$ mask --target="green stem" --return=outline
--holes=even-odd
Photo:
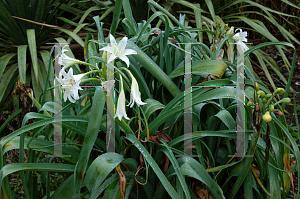
[[[95,80],[100,82],[101,84],[102,82],[100,79],[96,78],[88,78],[83,80],[82,79],[81,84],[83,82]]]

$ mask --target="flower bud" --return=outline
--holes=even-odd
[[[260,90],[256,92],[258,93],[256,94],[258,94],[262,99],[265,95],[264,91]]]
[[[263,120],[266,122],[270,122],[272,119],[272,118],[269,111],[267,111],[263,116]]]
[[[226,32],[226,36],[230,35],[234,33],[234,27],[233,26]]]
[[[256,82],[255,81],[254,86],[255,90],[258,91],[259,87],[258,83]]]
[[[262,100],[262,104],[263,102],[264,104],[268,102],[267,101],[266,98],[263,98]]]
[[[281,101],[287,104],[291,103],[291,99],[287,97],[288,98],[283,98]]]
[[[281,116],[282,118],[283,114],[281,111],[280,111],[278,111],[279,116]]]
[[[267,100],[271,98],[272,96],[272,94],[266,94],[265,97]]]
[[[271,105],[269,107],[269,112],[273,112],[274,111],[274,107],[275,106]]]
[[[274,91],[274,95],[280,94],[284,94],[285,92],[286,91],[282,88],[278,88]]]

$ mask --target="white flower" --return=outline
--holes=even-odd
[[[58,62],[59,64],[64,66],[64,68],[68,67],[74,64],[82,63],[81,61],[70,57],[65,54],[65,51],[69,51],[64,48],[69,45],[65,45],[62,50],[62,53],[58,60]]]
[[[101,83],[101,84],[105,91],[106,89],[107,92],[107,96],[110,96],[111,89],[113,88],[115,81],[116,80],[108,80],[110,81],[105,81]]]
[[[82,90],[83,89],[79,86],[81,79],[84,75],[85,74],[73,75],[73,70],[74,69],[70,68],[67,74],[62,68],[59,74],[59,78],[57,78],[58,82],[60,82],[62,85],[63,90],[64,94],[64,101],[66,102],[67,98],[68,99],[73,103],[74,103],[79,99],[78,90]],[[64,78],[61,77],[64,76]]]
[[[133,75],[129,72],[130,76],[131,74],[132,82],[131,87],[130,102],[127,106],[131,105],[130,106],[130,108],[132,108],[134,104],[134,102],[136,102],[138,106],[146,104],[147,103],[142,102],[141,99],[141,93],[139,91],[139,87],[137,82]]]
[[[236,29],[236,30],[240,30],[240,32],[235,34],[233,38],[238,41],[235,43],[243,47],[244,49],[244,51],[250,50],[249,49],[246,45],[246,44],[242,42],[247,42],[247,37],[246,39],[247,35],[247,31],[243,32],[242,33],[242,29],[238,28],[240,29]]]
[[[118,117],[118,118],[121,122],[122,117],[123,117],[128,120],[130,119],[127,116],[125,109],[125,94],[124,92],[122,78],[120,74],[121,88],[121,92],[120,92],[117,104],[117,108],[116,115],[115,114],[114,118]]]
[[[117,58],[117,57],[124,61],[126,64],[128,68],[129,66],[129,59],[125,55],[136,54],[138,53],[134,50],[130,49],[125,49],[125,46],[126,48],[128,38],[126,37],[124,37],[118,44],[116,41],[114,37],[111,34],[109,35],[110,39],[110,45],[100,49],[106,51],[110,53],[110,55],[108,59],[107,64],[111,62]]]

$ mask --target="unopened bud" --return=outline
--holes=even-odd
[[[267,100],[271,98],[272,96],[272,94],[266,94],[265,97]]]
[[[269,112],[273,112],[274,111],[274,107],[275,106],[271,105],[269,107]]]
[[[258,83],[256,82],[255,81],[254,86],[255,90],[258,91],[259,87]]]
[[[263,102],[264,104],[268,102],[267,101],[266,98],[263,98],[262,100],[262,104]]]
[[[282,88],[278,88],[274,91],[274,95],[280,94],[284,94],[285,92],[286,91]]]
[[[260,109],[259,104],[257,102],[255,106],[255,110],[257,113]]]
[[[267,111],[263,116],[263,120],[266,122],[270,122],[272,119],[272,118],[269,111]]]
[[[279,116],[281,116],[282,118],[283,114],[281,111],[280,111],[278,111]]]
[[[265,95],[264,91],[260,90],[256,92],[258,93],[256,94],[258,94],[262,99]]]
[[[291,103],[291,99],[287,97],[288,98],[283,98],[282,101],[283,102],[287,104]]]

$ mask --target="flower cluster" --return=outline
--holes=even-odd
[[[110,45],[100,49],[101,50],[108,52],[108,58],[109,56],[107,63],[108,64],[113,61],[117,58],[119,58],[126,63],[127,67],[129,67],[130,62],[128,58],[125,56],[132,54],[136,54],[138,53],[134,50],[130,49],[125,49],[127,42],[128,38],[124,37],[118,44],[114,38],[111,34],[109,35],[110,39]],[[130,75],[132,80],[131,87],[130,102],[127,106],[133,107],[133,106],[135,102],[138,106],[146,104],[147,103],[142,102],[141,97],[141,93],[139,92],[139,88],[138,84],[136,80],[132,74],[128,69],[124,68],[129,74]],[[122,76],[120,75],[121,86],[121,90],[119,96],[119,98],[117,104],[117,109],[116,114],[114,118],[118,117],[119,120],[121,120],[123,116],[125,119],[129,120],[126,113],[125,106],[125,94],[123,86]],[[107,87],[111,86],[111,84],[104,84],[108,86]]]
[[[64,100],[65,102],[68,98],[70,102],[75,103],[79,98],[78,92],[83,89],[79,85],[81,82],[83,77],[91,72],[95,72],[100,71],[98,67],[81,61],[70,57],[65,54],[67,45],[62,48],[62,54],[59,58],[58,63],[63,66],[59,73],[58,81],[62,86],[64,94]],[[110,44],[100,50],[108,52],[108,57],[107,64],[113,62],[117,57],[126,63],[127,67],[129,67],[130,62],[127,55],[136,54],[138,53],[134,50],[130,49],[125,49],[127,42],[128,38],[124,37],[118,44],[115,39],[112,35],[109,35],[110,39]],[[147,103],[142,102],[138,84],[136,80],[132,74],[127,68],[122,68],[127,71],[131,77],[132,82],[131,87],[130,102],[127,106],[133,107],[135,102],[138,106],[146,104]],[[119,96],[115,118],[118,117],[119,121],[123,117],[128,120],[125,108],[125,94],[123,86],[122,76],[120,75],[121,86],[121,90]],[[64,71],[73,64],[83,64],[91,66],[95,68],[96,70],[88,72],[84,74],[74,75],[71,67],[68,72]],[[107,91],[107,96],[109,96],[111,91],[114,86],[115,80],[104,81],[100,80],[103,89]]]
[[[81,80],[84,75],[85,74],[73,75],[73,70],[74,69],[70,68],[67,74],[64,69],[65,68],[62,68],[59,74],[59,78],[57,78],[58,82],[59,82],[63,85],[62,86],[64,93],[64,101],[66,102],[67,98],[68,99],[73,103],[75,103],[79,98],[78,91],[83,89],[79,85],[81,81]],[[64,76],[63,78],[61,77]]]
[[[73,64],[84,63],[79,60],[69,57],[64,53],[69,50],[64,49],[69,45],[65,45],[62,50],[62,55],[59,57],[58,62],[60,65],[64,65],[63,66],[59,73],[59,77],[57,79],[58,82],[62,84],[62,88],[64,93],[64,95],[63,95],[65,103],[68,98],[70,102],[75,103],[79,98],[79,97],[78,91],[83,89],[79,85],[82,79],[84,75],[85,74],[73,75],[73,70],[74,69],[70,68],[67,74],[65,70],[65,69]]]

